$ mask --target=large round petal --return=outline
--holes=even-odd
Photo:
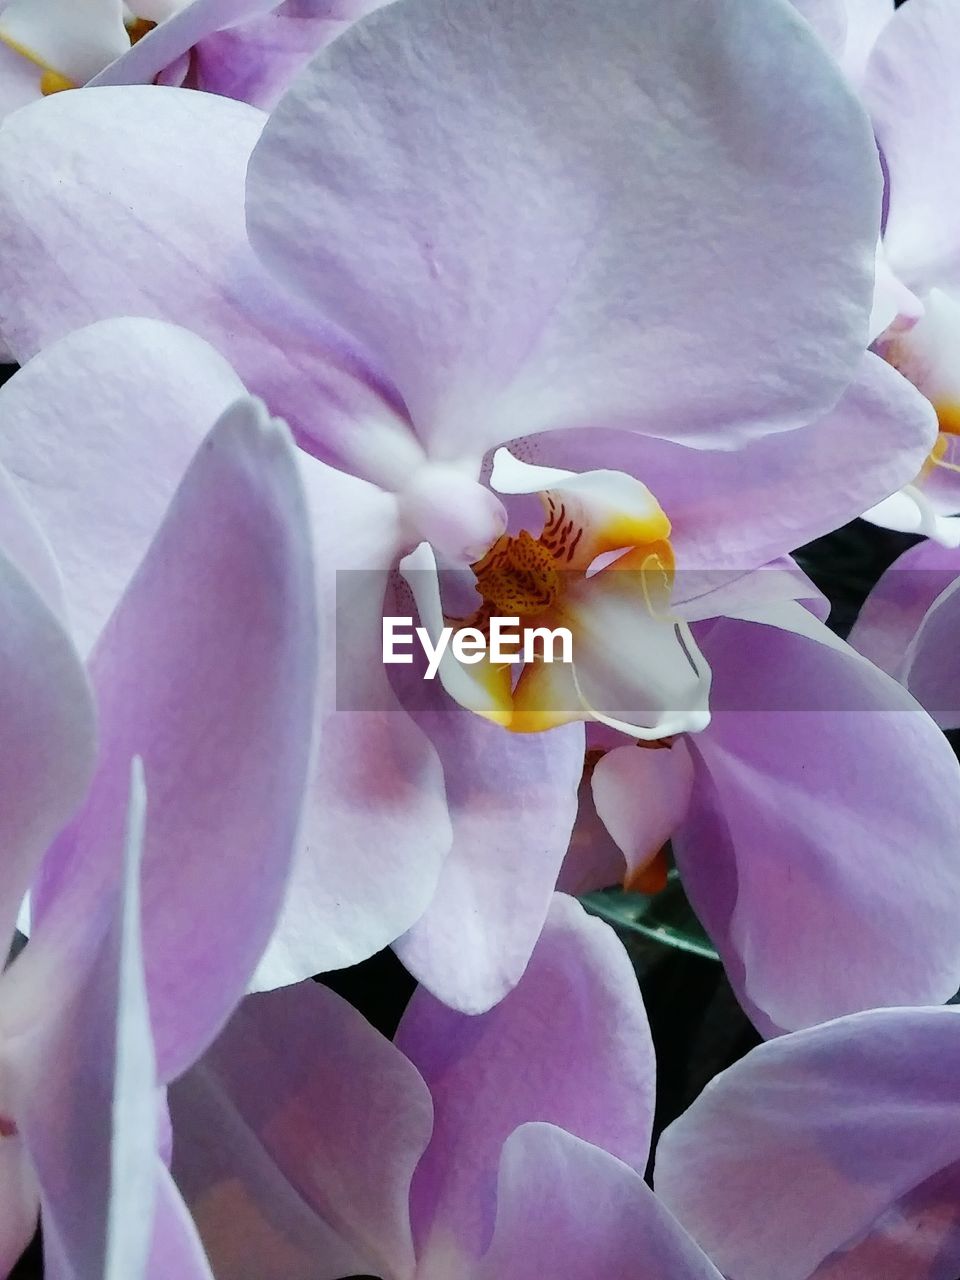
[[[25,961],[44,932],[71,931],[95,906],[114,872],[110,857],[118,810],[117,795],[132,755],[142,755],[152,803],[143,867],[144,951],[160,1079],[170,1079],[202,1050],[240,996],[275,924],[296,842],[312,737],[312,696],[317,664],[316,616],[307,517],[289,434],[256,403],[245,399],[223,414],[181,483],[166,519],[93,654],[91,672],[99,703],[102,744],[98,772],[84,809],[50,851],[34,896],[35,930]]]
[[[572,900],[557,895],[539,943],[520,983],[498,1006],[476,1019],[448,1010],[422,989],[415,994],[398,1031],[397,1042],[423,1074],[434,1099],[435,1133],[415,1175],[411,1204],[419,1258],[425,1274],[446,1274],[439,1262],[477,1258],[490,1241],[498,1162],[504,1141],[523,1122],[539,1120],[555,1124],[608,1150],[638,1170],[645,1167],[652,1121],[654,1064],[649,1029],[632,967],[615,934]]]
[[[960,1148],[956,1087],[960,1058],[960,1012],[951,1008],[867,1012],[764,1044],[711,1083],[692,1107],[666,1130],[658,1145],[655,1188],[727,1275],[743,1280],[809,1280],[953,1280],[960,1267],[960,1229],[956,1194]]]
[[[960,885],[960,766],[934,723],[899,685],[826,632],[822,641],[775,626],[721,620],[700,638],[715,673],[714,716],[709,730],[687,741],[697,769],[690,811],[672,844],[688,892],[728,967],[732,982],[762,1030],[791,1029],[866,1007],[944,1001],[960,986],[960,939],[956,926]]]
[[[960,12],[950,0],[913,0],[895,13],[881,31],[868,62],[862,90],[889,173],[889,203],[884,233],[884,250],[893,269],[910,288],[921,291],[933,285],[960,283],[960,241],[955,214],[960,191],[955,140],[960,130],[960,96],[956,89],[956,65],[960,50]]]
[[[248,997],[199,1065],[173,1086],[170,1094],[175,1133],[175,1173],[196,1218],[219,1280],[241,1280],[255,1273],[259,1280],[339,1280],[343,1275],[368,1270],[400,1279],[413,1276],[415,1265],[409,1213],[409,1194],[412,1175],[431,1134],[432,1110],[428,1091],[412,1064],[340,997],[310,981],[284,990]]]
[[[247,219],[255,247],[271,268],[376,353],[434,452],[448,458],[545,427],[626,426],[669,438],[727,444],[809,420],[832,405],[853,373],[865,340],[880,210],[880,171],[866,118],[812,34],[785,3],[716,0],[707,17],[694,0],[563,0],[548,8],[529,0],[451,6],[443,0],[408,0],[370,15],[319,55],[278,105],[251,160]]]
[[[4,337],[21,362],[52,341],[96,320],[119,316],[142,316],[180,323],[211,343],[235,368],[245,384],[320,452],[341,449],[370,469],[402,470],[415,448],[408,432],[336,335],[278,291],[250,250],[243,222],[244,180],[249,155],[267,117],[250,106],[212,95],[136,85],[49,97],[6,120],[0,138],[0,314]]]
[[[717,1270],[648,1188],[641,1175],[606,1152],[548,1124],[524,1124],[504,1145],[498,1183],[496,1228],[491,1248],[476,1271],[476,1280],[541,1280],[548,1275],[570,1280],[704,1280],[722,1280]]]

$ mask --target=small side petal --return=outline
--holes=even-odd
[[[321,53],[281,100],[251,158],[247,220],[255,248],[272,270],[380,357],[426,441],[446,458],[550,427],[624,426],[673,439],[732,444],[806,421],[829,408],[853,374],[865,337],[880,208],[880,171],[866,118],[814,36],[786,4],[725,0],[711,5],[708,22],[692,0],[563,0],[546,11],[536,2],[448,6],[444,0],[413,0],[372,13]]]

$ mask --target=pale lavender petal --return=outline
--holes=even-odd
[[[0,1269],[9,1276],[20,1256],[31,1240],[36,1230],[40,1202],[36,1177],[21,1137],[9,1134],[0,1141]]]
[[[210,426],[244,392],[241,382],[218,353],[188,331],[151,320],[122,319],[105,321],[68,335],[33,358],[0,390],[0,457],[49,541],[62,569],[71,629],[83,654],[90,650],[142,558],[191,459]]]
[[[316,622],[307,518],[289,435],[254,401],[244,400],[230,408],[207,438],[177,492],[167,517],[95,651],[90,667],[100,709],[101,758],[97,777],[82,813],[51,850],[34,897],[34,940],[92,909],[112,873],[108,860],[116,823],[118,790],[132,754],[142,755],[152,803],[143,868],[144,950],[160,1078],[164,1081],[184,1068],[212,1037],[246,986],[276,921],[296,841],[311,740],[313,687],[317,665]]]
[[[896,7],[895,0],[841,0],[846,14],[846,37],[843,64],[845,72],[856,82],[861,79],[874,47],[883,29],[893,16]]]
[[[0,41],[0,119],[17,109],[40,98],[40,72],[33,64]]]
[[[292,874],[281,921],[255,977],[256,989],[269,988],[363,960],[403,934],[428,908],[452,840],[442,768],[432,743],[400,705],[390,686],[382,659],[381,623],[388,570],[396,555],[397,532],[396,499],[369,484],[300,455],[314,538],[319,611],[336,626],[336,652],[320,663],[315,714],[319,738],[307,800],[302,843]]]
[[[90,690],[76,650],[60,623],[17,569],[0,553],[0,724],[4,740],[0,755],[0,846],[3,850],[0,885],[0,948],[7,953],[19,907],[49,843],[80,805],[92,775],[96,752],[94,714]]]
[[[522,1125],[506,1142],[500,1164],[497,1197],[497,1220],[492,1246],[475,1273],[476,1280],[540,1280],[549,1275],[568,1280],[722,1280],[717,1270],[649,1189],[641,1175],[608,1153],[549,1124]]]
[[[960,283],[960,244],[955,215],[960,190],[949,144],[960,129],[960,95],[957,91],[955,70],[960,48],[960,12],[950,0],[913,0],[894,14],[879,35],[867,66],[862,90],[889,173],[889,205],[884,232],[884,248],[892,269],[913,290]]]
[[[59,337],[97,320],[117,316],[141,316],[180,323],[208,341],[235,368],[246,386],[316,449],[361,452],[368,466],[382,465],[386,437],[410,448],[408,430],[335,335],[324,331],[313,314],[282,295],[248,248],[244,223],[244,179],[249,155],[267,117],[250,106],[212,95],[139,85],[52,96],[6,120],[0,139],[0,324],[5,338],[21,362]],[[369,424],[366,433],[356,431],[358,416]]]
[[[30,584],[50,611],[62,622],[66,622],[66,607],[63,578],[60,565],[55,557],[48,537],[30,508],[14,478],[0,460],[0,548],[10,562]],[[5,420],[6,401],[0,388],[0,420]],[[3,434],[0,428],[0,451],[2,451]]]
[[[700,638],[715,674],[713,719],[707,732],[687,740],[697,768],[690,813],[674,838],[673,849],[691,899],[726,963],[732,983],[762,1030],[792,1029],[869,1006],[943,1002],[960,986],[960,938],[955,925],[960,895],[960,864],[954,854],[960,840],[960,766],[934,723],[899,685],[831,636],[829,644],[773,626],[721,621],[707,626]]]
[[[45,1275],[52,1280],[71,1280],[79,1276],[103,1276],[105,1280],[125,1280],[142,1274],[149,1251],[157,1167],[155,1066],[142,955],[139,884],[146,808],[142,771],[137,761],[129,783],[129,812],[105,838],[114,873],[95,909],[58,935],[36,936],[0,984],[4,1000],[5,1066],[13,1090],[16,1123],[40,1183]]]
[[[192,1209],[219,1280],[240,1280],[255,1273],[259,1280],[336,1280],[344,1275],[368,1270],[393,1277],[412,1277],[415,1267],[409,1212],[410,1180],[431,1133],[432,1109],[428,1091],[412,1064],[340,997],[311,982],[247,998],[199,1065],[170,1089],[175,1131],[175,1175]]]
[[[511,990],[522,976],[546,919],[575,818],[584,755],[583,726],[570,725],[541,734],[514,734],[448,702],[442,690],[436,690],[431,709],[416,718],[429,735],[442,763],[454,838],[429,909],[394,948],[408,969],[442,1002],[471,1015],[486,1011]]]
[[[835,401],[855,370],[865,338],[879,214],[880,174],[868,122],[815,38],[786,4],[723,0],[711,6],[709,23],[691,0],[565,0],[545,10],[529,0],[451,7],[443,0],[411,0],[376,11],[320,54],[278,105],[251,160],[247,220],[256,250],[292,288],[300,290],[383,361],[424,437],[445,458],[548,427],[623,426],[689,442],[738,440],[808,421]]]
[[[869,594],[849,635],[850,644],[885,671],[899,679],[903,676],[909,646],[934,602],[960,575],[960,550],[944,547],[926,540],[902,554],[880,578]]]
[[[908,650],[904,670],[903,681],[907,688],[943,729],[960,728],[960,656],[957,643],[957,627],[960,616],[960,573],[934,601]]]
[[[230,29],[215,32],[201,41],[195,51],[197,84],[203,91],[229,96],[269,111],[301,70],[317,52],[346,29],[349,23],[337,17],[301,18],[269,13]]]
[[[960,1146],[955,1084],[960,1061],[960,1011],[948,1009],[889,1010],[860,1014],[765,1044],[712,1082],[691,1108],[665,1131],[657,1150],[655,1189],[725,1272],[742,1280],[809,1280],[953,1280],[960,1265],[960,1247],[955,1190]]]
[[[815,30],[818,36],[833,56],[840,60],[843,54],[847,33],[847,24],[844,0],[791,0],[793,6]]]
[[[158,1160],[156,1175],[157,1183],[153,1235],[144,1280],[215,1280],[195,1226],[168,1172]]]
[[[645,1167],[652,1121],[654,1064],[648,1024],[632,967],[614,932],[599,921],[588,917],[576,901],[556,895],[542,936],[520,983],[498,1006],[476,1019],[446,1009],[422,988],[415,994],[398,1031],[397,1044],[420,1070],[433,1096],[436,1119],[433,1137],[414,1179],[411,1205],[418,1253],[423,1269],[454,1251],[457,1257],[478,1258],[490,1240],[498,1163],[504,1140],[523,1122],[539,1120],[555,1124],[607,1150],[635,1168]]]
[[[850,388],[832,412],[799,430],[758,441],[734,451],[703,451],[614,431],[553,432],[511,443],[510,452],[531,462],[579,471],[601,466],[625,471],[647,484],[670,520],[680,579],[691,568],[740,572],[760,566],[851,520],[917,475],[936,437],[936,418],[927,400],[882,360],[868,351]]]

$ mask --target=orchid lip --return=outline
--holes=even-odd
[[[595,720],[637,738],[648,739],[683,732],[698,732],[708,724],[709,669],[685,623],[674,615],[671,604],[674,570],[669,521],[650,491],[633,477],[617,472],[568,473],[524,464],[502,450],[496,455],[491,486],[507,494],[538,493],[545,514],[541,531],[500,532],[470,565],[479,602],[471,614],[454,616],[444,609],[433,557],[421,550],[406,559],[401,567],[417,601],[421,619],[435,644],[444,627],[469,628],[487,637],[494,619],[509,618],[524,633],[563,629],[571,635],[571,660],[557,665],[536,649],[532,661],[497,663],[489,657],[465,665],[449,653],[441,660],[438,673],[447,693],[464,707],[516,733],[536,733],[576,721]]]

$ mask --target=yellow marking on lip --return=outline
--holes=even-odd
[[[952,401],[933,401],[937,415],[940,431],[949,435],[960,435],[960,402]]]
[[[18,55],[22,57],[38,68],[41,72],[40,83],[41,93],[45,96],[68,89],[77,87],[74,81],[46,62],[43,58],[28,47],[0,32],[0,41]]]

